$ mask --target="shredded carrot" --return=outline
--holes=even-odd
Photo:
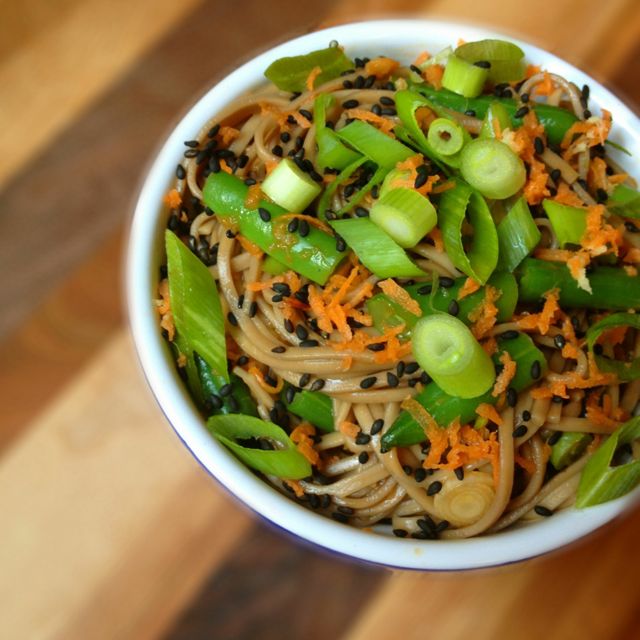
[[[627,263],[640,263],[640,249],[635,247],[630,247],[632,248],[628,248],[622,260]]]
[[[330,227],[322,221],[315,217],[299,213],[288,213],[277,217],[277,221],[287,221],[293,218],[296,218],[300,220],[306,220],[310,225],[314,226],[319,229],[328,233],[332,233]]]
[[[442,80],[444,73],[444,66],[437,64],[432,64],[425,68],[422,74],[425,81],[431,85],[438,90],[442,88]]]
[[[364,70],[366,75],[373,75],[378,79],[383,78],[393,73],[399,66],[399,61],[384,57],[380,57],[368,61],[365,65]]]
[[[222,126],[219,131],[219,135],[223,146],[227,146],[237,138],[240,134],[239,130],[235,128],[228,126]]]
[[[384,133],[394,138],[392,132],[396,124],[391,120],[373,113],[364,109],[356,108],[348,109],[343,112],[347,118],[353,118],[371,123],[375,125]]]
[[[321,67],[315,66],[311,71],[308,76],[305,83],[307,90],[311,92],[314,88],[314,83],[317,78],[322,72]]]
[[[435,194],[439,194],[449,190],[456,186],[455,181],[451,180],[448,180],[435,185],[432,191]]]
[[[536,330],[544,336],[548,333],[550,326],[561,311],[558,302],[559,296],[557,288],[544,294],[545,302],[542,311],[538,313],[524,314],[517,317],[516,321],[520,329],[527,330]]]
[[[223,171],[229,174],[232,174],[233,172],[231,168],[226,161],[227,160],[221,159],[220,162],[220,166]]]
[[[620,422],[611,417],[611,397],[607,393],[603,399],[603,407],[598,406],[597,399],[593,394],[587,401],[586,410],[586,418],[596,425],[609,429],[614,430],[620,425]]]
[[[519,454],[515,454],[514,459],[515,463],[522,468],[529,474],[533,474],[535,472],[537,467],[533,461]]]
[[[488,285],[485,288],[485,296],[483,300],[468,316],[469,319],[473,324],[471,328],[473,335],[479,340],[487,335],[495,325],[498,309],[495,303],[501,294],[495,287]]]
[[[440,253],[444,252],[444,245],[441,232],[438,227],[434,227],[427,235],[428,238],[432,240],[434,244],[434,248]]]
[[[290,434],[290,439],[297,445],[297,449],[312,465],[317,466],[320,460],[319,454],[314,448],[314,444],[313,437],[317,430],[309,423],[303,422],[296,426]]]
[[[487,355],[492,356],[496,353],[498,349],[498,345],[495,337],[491,336],[482,341],[480,344],[483,349],[487,354]]]
[[[563,158],[568,160],[578,153],[586,150],[594,146],[604,144],[609,134],[612,122],[611,113],[605,109],[602,109],[602,117],[592,116],[586,120],[574,123],[567,131],[561,143],[561,148],[564,149]]]
[[[534,251],[534,256],[542,260],[557,262],[566,262],[574,256],[574,252],[567,250],[557,249],[541,248]]]
[[[405,309],[414,315],[419,317],[423,314],[420,306],[416,300],[410,296],[408,292],[397,284],[392,278],[377,282],[379,288],[390,298],[399,304]]]
[[[422,51],[416,58],[413,62],[414,66],[418,66],[427,60],[431,57],[430,53],[427,51]]]
[[[489,420],[499,426],[502,426],[503,420],[496,410],[494,406],[490,404],[486,403],[481,403],[476,409],[476,414],[483,418]]]
[[[258,382],[261,387],[266,391],[271,394],[279,394],[283,387],[283,379],[278,376],[276,386],[270,385],[265,379],[263,372],[256,366],[252,364],[248,369],[248,372],[254,376]]]
[[[171,208],[177,208],[182,204],[182,199],[179,192],[174,188],[167,193],[164,198],[164,203]]]
[[[341,366],[342,371],[348,371],[351,367],[353,363],[353,357],[349,355],[347,355],[342,359]]]
[[[339,424],[338,429],[341,433],[350,438],[355,439],[360,432],[360,428],[355,424],[351,422],[347,421],[343,421],[343,422]]]
[[[543,71],[543,80],[534,86],[533,93],[538,95],[547,96],[551,95],[555,90],[555,85],[550,75],[547,71]]]
[[[291,488],[296,496],[296,497],[301,498],[305,495],[304,491],[299,481],[295,480],[283,480],[283,483]]]
[[[256,257],[261,258],[264,252],[255,244],[242,235],[238,235],[237,239],[240,244],[247,252]]]
[[[587,211],[586,230],[580,242],[582,247],[589,252],[591,256],[596,256],[611,253],[618,256],[618,250],[622,242],[622,234],[621,230],[614,227],[606,222],[605,214],[606,212],[605,207],[601,204],[591,206],[587,207]]]
[[[497,377],[492,392],[492,396],[496,397],[505,392],[516,374],[517,366],[515,360],[514,362],[509,353],[506,351],[502,353],[499,359],[503,366],[501,373]]]
[[[583,207],[584,203],[578,195],[564,182],[559,182],[556,195],[552,199],[562,204],[579,207]]]
[[[468,277],[465,281],[463,285],[460,289],[458,293],[457,299],[461,300],[475,292],[479,290],[481,285],[477,281],[470,277]]]
[[[293,293],[297,292],[302,285],[300,278],[296,272],[289,270],[282,274],[263,281],[250,283],[246,285],[246,289],[253,292],[262,291],[271,288],[273,284],[285,282],[289,287]]]
[[[251,209],[255,209],[264,196],[261,189],[261,185],[258,183],[250,186],[247,192],[247,195],[244,203],[247,208]]]
[[[528,64],[525,71],[525,78],[528,79],[535,75],[536,75],[541,72],[541,68],[539,66],[531,64]]]
[[[160,325],[162,329],[166,330],[168,339],[171,343],[174,339],[175,335],[175,325],[171,309],[169,293],[169,285],[167,279],[164,279],[160,282],[158,290],[162,300],[156,301],[156,309],[161,317]]]

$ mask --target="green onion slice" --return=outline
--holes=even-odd
[[[298,452],[294,444],[283,430],[273,423],[264,421],[254,417],[236,414],[211,416],[207,422],[207,428],[214,437],[234,453],[240,460],[251,468],[266,474],[288,479],[300,479],[311,475],[311,466],[304,456]],[[266,450],[245,446],[237,441],[250,439],[265,440],[273,445],[275,450]]]
[[[439,225],[442,233],[446,251],[456,267],[484,285],[496,266],[498,259],[498,235],[489,209],[483,197],[462,181],[457,181],[455,187],[444,192],[440,198],[439,209]],[[463,224],[467,215],[473,230],[473,239],[468,252],[463,241]]]
[[[524,186],[526,179],[526,174],[523,162],[506,144],[499,140],[478,138],[466,144],[461,153],[461,163],[460,168],[463,178],[487,198],[498,199],[505,199],[515,194]]]
[[[331,432],[335,430],[333,414],[333,404],[331,398],[323,393],[306,390],[298,390],[295,394],[291,403],[286,402],[287,393],[285,388],[281,396],[289,411],[299,417],[309,422],[316,427],[325,432]]]
[[[353,62],[345,54],[342,48],[338,46],[331,46],[325,49],[317,50],[304,55],[279,58],[269,65],[264,75],[280,89],[284,91],[295,92],[305,91],[307,78],[315,67],[320,67],[322,71],[315,80],[315,87],[339,76],[343,72],[354,68]]]
[[[493,122],[498,122],[500,132],[503,131],[507,128],[511,128],[512,124],[507,110],[503,104],[495,100],[492,101],[487,109],[483,122],[480,134],[481,138],[496,138],[496,129]]]
[[[579,458],[584,452],[586,448],[594,438],[590,434],[571,432],[564,432],[561,436],[551,447],[550,462],[556,470],[561,470]]]
[[[337,220],[330,222],[333,228],[346,242],[349,247],[353,250],[364,265],[379,278],[400,277],[416,277],[425,275],[423,271],[409,258],[404,250],[385,232],[369,219],[365,218],[356,218],[352,219]]]
[[[450,156],[455,154],[461,150],[465,140],[462,128],[456,123],[451,120],[444,118],[436,118],[430,125],[428,131],[427,140],[435,151],[444,156]]]
[[[326,109],[332,106],[335,101],[333,96],[326,94],[319,94],[314,101],[314,116],[313,120],[316,128],[316,140],[318,145],[317,164],[323,171],[326,167],[342,170],[360,158],[360,154],[346,147],[339,138],[335,132],[326,126]]]
[[[473,335],[468,327],[460,320],[448,314],[436,314],[419,319],[412,331],[412,348],[415,359],[444,392],[463,398],[471,398],[482,394],[492,387],[495,381],[495,370],[491,359]]]
[[[566,205],[560,203],[546,198],[542,203],[545,211],[549,219],[560,246],[563,247],[567,244],[579,245],[586,229],[586,223],[587,213],[585,209]]]
[[[640,315],[628,313],[614,313],[604,318],[593,325],[589,328],[586,335],[588,348],[593,353],[594,347],[599,337],[603,332],[619,327],[630,327],[636,329],[640,329]],[[640,357],[634,359],[629,362],[623,362],[618,360],[614,360],[603,355],[594,355],[599,369],[604,372],[615,373],[621,382],[627,382],[640,378]]]
[[[262,192],[274,202],[288,211],[301,213],[318,195],[322,189],[320,185],[298,167],[290,158],[282,159],[262,183],[261,188]]]
[[[207,268],[181,241],[173,232],[166,230],[165,235],[170,301],[176,332],[179,337],[178,349],[193,364],[193,355],[196,351],[208,364],[215,374],[228,380],[224,320],[220,300],[214,279]]]
[[[640,193],[636,190],[629,187],[623,184],[620,184],[615,187],[608,200],[606,206],[611,212],[621,216],[632,218],[640,218]]]
[[[436,211],[429,199],[411,188],[394,188],[383,194],[370,210],[370,219],[387,233],[398,244],[404,248],[414,247],[437,223],[437,216]]]
[[[499,256],[498,267],[507,271],[511,272],[530,254],[540,241],[541,234],[531,214],[525,198],[521,196],[511,208],[497,227],[499,246]]]
[[[488,76],[487,70],[472,64],[454,54],[449,56],[446,65],[442,80],[442,86],[446,89],[466,97],[472,98],[478,96],[482,91]]]
[[[492,83],[515,82],[521,80],[524,76],[524,52],[518,46],[511,42],[495,39],[483,40],[465,43],[459,46],[455,51],[455,55],[471,63],[486,61],[491,65],[488,71],[488,78]]]
[[[612,466],[612,462],[617,449],[622,446],[631,444],[640,437],[640,417],[634,417],[626,423],[620,426],[594,454],[589,460],[582,472],[576,498],[576,507],[583,508],[603,503],[620,497],[630,492],[640,483],[640,459],[616,466]]]
[[[380,167],[390,168],[416,154],[413,150],[367,123],[360,120],[355,120],[349,124],[335,132],[339,138],[364,155]]]

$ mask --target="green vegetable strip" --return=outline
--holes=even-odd
[[[315,67],[319,67],[323,70],[315,79],[313,86],[317,87],[326,82],[339,76],[342,72],[354,68],[353,62],[344,53],[340,47],[337,46],[311,52],[305,55],[280,58],[273,62],[266,70],[264,75],[280,89],[284,91],[297,92],[302,92],[306,90],[306,80]]]
[[[478,118],[484,118],[492,102],[497,102],[503,105],[509,115],[511,123],[511,128],[516,128],[522,125],[522,119],[514,117],[520,105],[515,100],[506,98],[498,98],[491,96],[480,96],[476,98],[466,98],[450,91],[434,89],[425,84],[416,84],[413,89],[418,91],[435,104],[462,113],[472,109]],[[570,111],[557,107],[541,104],[530,103],[542,125],[544,126],[549,142],[553,144],[560,144],[567,130],[577,121],[577,117]]]
[[[506,128],[511,127],[511,122],[509,114],[503,104],[496,101],[490,103],[484,118],[480,134],[481,138],[496,138],[496,130],[494,126],[494,120],[498,123],[500,132]]]
[[[494,83],[513,82],[521,80],[524,75],[524,52],[515,44],[507,41],[494,39],[486,39],[478,41],[465,43],[455,49],[455,55],[471,63],[486,61],[491,65],[488,71],[488,80]]]
[[[640,438],[640,417],[634,417],[625,424],[620,426],[592,456],[583,470],[578,488],[575,507],[582,508],[599,504],[618,498],[630,492],[640,483],[640,459],[614,467],[610,465],[617,448],[623,445],[627,445]]]
[[[511,272],[530,254],[540,241],[541,234],[531,214],[525,198],[521,197],[512,207],[497,227],[499,247],[499,253],[498,268]]]
[[[619,184],[614,189],[607,202],[607,207],[611,212],[621,216],[632,218],[640,218],[640,193],[624,184]]]
[[[318,146],[317,163],[323,171],[326,167],[342,170],[360,158],[360,154],[346,147],[341,141],[334,131],[326,127],[326,109],[334,104],[335,99],[331,95],[325,94],[321,94],[314,100],[314,116],[313,120],[316,127],[316,138]]]
[[[540,260],[533,258],[526,258],[519,267],[519,298],[524,303],[537,303],[545,293],[555,288],[559,289],[560,303],[563,308],[581,308],[619,310],[640,309],[640,278],[630,276],[621,268],[601,266],[594,268],[588,276],[592,290],[591,294],[578,287],[565,264]]]
[[[215,415],[235,413],[258,417],[257,409],[248,387],[243,380],[231,372],[227,380],[224,376],[214,375],[206,361],[194,352],[194,357],[204,397],[205,403],[210,411],[210,415]],[[220,391],[226,384],[231,384],[231,394],[222,396]]]
[[[636,329],[640,329],[640,315],[627,313],[615,313],[604,318],[593,325],[589,328],[586,335],[588,348],[592,353],[595,345],[599,337],[604,332],[619,327],[628,327]],[[623,362],[611,359],[603,355],[595,355],[596,363],[601,371],[606,372],[615,373],[621,382],[627,382],[640,378],[640,357],[634,359],[629,362]]]
[[[273,202],[289,211],[300,213],[320,194],[322,187],[296,165],[291,158],[285,158],[279,162],[270,174],[266,177],[261,186],[262,192]]]
[[[514,153],[508,145],[499,140],[490,138],[478,138],[465,145],[461,155],[460,170],[463,178],[484,196],[493,199],[505,199],[517,193],[524,185],[526,181],[526,173],[523,161]]]
[[[398,141],[383,133],[371,125],[361,120],[355,120],[336,132],[337,136],[342,140],[364,155],[380,167],[393,168],[398,162],[402,162],[415,154],[413,150]]]
[[[583,433],[565,432],[561,436],[557,442],[552,445],[551,449],[550,462],[556,470],[561,470],[579,458],[593,439],[590,434]]]
[[[446,394],[435,382],[430,382],[415,398],[432,416],[438,424],[444,428],[457,418],[464,424],[475,419],[477,407],[483,403],[495,404],[498,398],[492,396],[491,390],[476,398],[465,399]],[[535,361],[539,361],[543,375],[546,370],[546,360],[543,354],[526,334],[520,334],[513,340],[498,340],[499,350],[493,361],[498,364],[500,354],[504,351],[508,352],[517,365],[516,373],[510,386],[519,392],[536,382],[531,377],[531,367]],[[403,411],[380,441],[385,451],[397,446],[409,446],[426,440],[424,431],[408,412]]]
[[[197,352],[205,359],[217,376],[228,377],[227,366],[224,320],[218,292],[213,277],[207,268],[181,241],[173,232],[167,230],[165,234],[170,302],[177,334],[180,338],[178,347],[188,361],[193,359],[193,353]]]
[[[287,407],[290,412],[303,419],[325,432],[335,431],[332,403],[331,398],[323,393],[305,390],[301,390],[296,392],[291,403],[287,403]],[[282,400],[286,403],[286,391],[282,393]]]
[[[548,199],[544,199],[542,205],[550,221],[561,248],[568,244],[580,244],[580,241],[583,236],[586,229],[586,223],[587,213],[586,209],[565,205]]]
[[[335,237],[312,226],[308,235],[304,237],[287,232],[285,222],[278,224],[276,233],[277,218],[287,211],[272,203],[261,201],[258,206],[268,211],[272,219],[267,221],[263,220],[256,209],[248,209],[245,205],[248,188],[241,179],[223,172],[208,175],[203,191],[203,201],[221,218],[228,218],[236,224],[241,234],[257,245],[269,255],[296,272],[320,284],[324,284],[345,254],[337,251]]]
[[[335,231],[342,236],[348,245],[356,254],[362,263],[379,278],[400,277],[410,278],[425,275],[423,271],[412,261],[401,247],[387,234],[374,223],[366,218],[356,218],[332,221],[331,224]]]
[[[457,181],[455,187],[444,192],[441,197],[439,207],[439,223],[447,253],[456,267],[479,282],[484,284],[496,267],[498,259],[498,235],[489,208],[480,194],[461,181]],[[469,251],[465,251],[462,235],[462,227],[467,213],[474,230],[474,234]]]
[[[448,314],[441,313],[421,318],[412,329],[412,348],[415,359],[439,387],[448,394],[462,398],[474,398],[492,388],[496,377],[494,366],[489,355],[485,351],[466,325],[460,320]]]
[[[311,466],[304,456],[298,452],[294,444],[283,430],[275,424],[250,416],[231,414],[213,416],[208,419],[207,428],[213,436],[228,448],[245,464],[254,469],[263,473],[287,479],[300,479],[311,475]],[[243,446],[237,440],[245,440],[250,438],[265,439],[272,443],[276,448],[275,450],[265,450]]]
[[[266,256],[266,258],[264,259],[262,267],[263,271],[273,276],[279,275],[283,273],[288,270],[288,266],[278,261],[274,258],[270,256]]]
[[[449,55],[442,79],[442,86],[446,89],[466,97],[472,98],[478,96],[482,91],[488,76],[487,70],[483,68],[476,66],[454,55]]]
[[[331,202],[333,196],[339,187],[345,184],[357,170],[361,166],[367,161],[367,157],[361,157],[342,170],[342,171],[324,190],[319,200],[317,212],[320,219],[325,220],[327,211]]]

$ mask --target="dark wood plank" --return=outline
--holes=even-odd
[[[358,565],[299,543],[263,525],[256,525],[236,546],[234,555],[212,575],[198,597],[177,623],[164,637],[168,640],[200,640],[204,638],[243,640],[280,640],[287,638],[318,640],[337,638],[350,626],[361,607],[374,595],[388,573],[382,570]]]

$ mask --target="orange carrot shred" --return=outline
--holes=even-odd
[[[499,360],[503,365],[503,369],[496,379],[492,392],[492,396],[496,397],[507,390],[516,373],[517,367],[516,362],[511,357],[509,353],[506,351],[500,356]]]
[[[238,235],[237,239],[240,244],[247,252],[256,257],[261,257],[264,252],[255,244],[242,235]]]
[[[502,426],[503,420],[496,410],[494,406],[490,404],[486,403],[481,403],[476,409],[476,414],[483,418],[489,420],[499,426]]]
[[[164,198],[164,203],[171,208],[177,208],[182,204],[182,199],[179,192],[174,188],[167,193]]]
[[[311,71],[308,76],[305,83],[306,87],[308,91],[313,91],[314,87],[314,83],[317,78],[322,72],[321,67],[315,66]]]
[[[360,432],[360,428],[355,424],[351,422],[347,421],[343,421],[343,422],[339,424],[338,430],[346,436],[350,438],[355,439],[359,432]]]
[[[399,66],[399,61],[384,57],[379,57],[369,61],[365,64],[364,71],[367,76],[372,75],[379,79],[387,76],[393,73]]]
[[[394,122],[384,117],[375,114],[364,109],[356,108],[348,109],[344,112],[347,118],[353,118],[371,123],[378,126],[379,129],[384,133],[393,137],[392,131],[395,126]]]
[[[422,74],[424,79],[431,85],[436,89],[442,89],[442,80],[444,73],[444,66],[437,64],[432,64],[425,68]]]
[[[399,304],[408,311],[414,315],[421,317],[422,311],[417,301],[409,295],[409,293],[392,279],[377,282],[379,288],[390,298]]]
[[[220,128],[219,133],[223,146],[227,146],[237,138],[240,134],[239,130],[235,128],[228,126],[224,126]]]
[[[465,281],[463,285],[460,289],[458,293],[457,299],[461,300],[475,292],[479,290],[481,285],[477,281],[470,277],[468,277]]]
[[[291,488],[296,496],[296,497],[300,498],[304,497],[305,493],[299,481],[295,480],[283,480],[283,483]]]

